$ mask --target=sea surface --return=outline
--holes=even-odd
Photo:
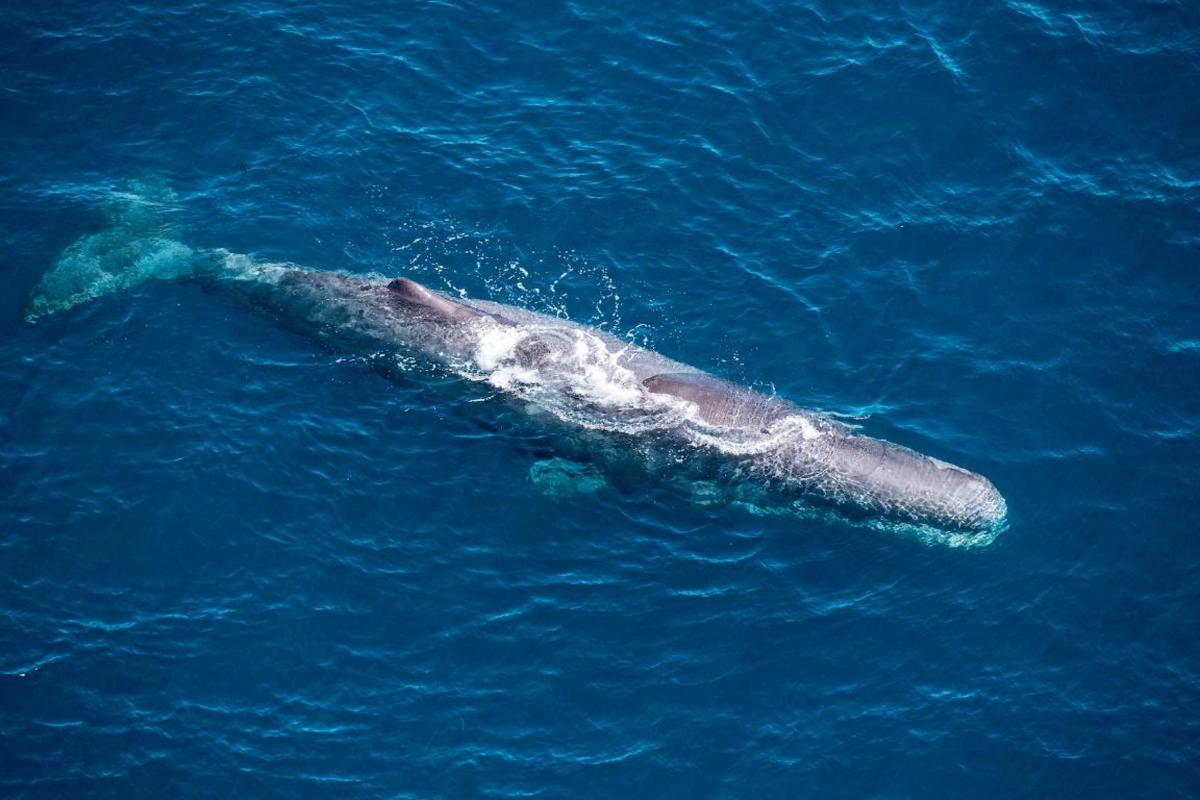
[[[0,2],[0,796],[18,798],[838,798],[1195,797],[1200,789],[1200,10],[1191,0],[997,2],[501,3],[236,0],[158,3]],[[923,538],[818,514],[778,514],[675,490],[668,474],[629,481],[475,386],[382,374],[362,353],[340,352],[189,282],[148,281],[27,325],[28,292],[65,250],[143,186],[170,187],[172,224],[189,244],[322,269],[411,277],[433,287],[571,317],[990,477],[1008,501],[1008,526],[988,539]]]

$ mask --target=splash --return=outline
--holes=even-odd
[[[482,318],[469,326],[468,357],[451,365],[455,372],[466,379],[485,383],[509,393],[568,424],[588,429],[635,435],[679,426],[687,411],[677,400],[645,392],[634,372],[623,363],[624,349],[612,347],[613,342],[590,330],[545,324],[512,325]]]

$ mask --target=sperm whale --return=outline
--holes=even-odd
[[[222,250],[195,250],[176,240],[156,222],[149,201],[129,198],[103,231],[85,236],[68,249],[32,290],[25,316],[32,323],[104,294],[110,294],[153,279],[189,280],[246,299],[252,306],[346,346],[417,355],[469,380],[484,382],[573,426],[627,436],[653,436],[699,454],[715,455],[736,464],[743,474],[791,487],[803,498],[847,511],[852,517],[887,519],[957,531],[994,531],[1005,522],[1007,503],[990,481],[978,474],[902,446],[867,436],[825,415],[710,374],[594,328],[516,306],[440,293],[406,277],[358,275],[264,262]]]

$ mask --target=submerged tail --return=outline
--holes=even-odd
[[[124,290],[147,280],[180,278],[193,273],[198,253],[175,238],[177,232],[169,219],[175,206],[175,194],[165,183],[158,181],[131,181],[126,192],[114,193],[105,211],[105,225],[99,232],[85,235],[66,248],[55,263],[32,290],[25,312],[25,321],[33,323],[51,314],[68,309],[92,299]]]

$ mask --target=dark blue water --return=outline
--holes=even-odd
[[[1200,15],[1190,2],[671,4],[254,3],[7,5],[0,21],[0,794],[13,797],[1192,797],[1200,783],[1200,552],[1196,508],[1200,492]],[[860,422],[865,430],[988,475],[1008,498],[1009,528],[989,543],[961,548],[839,521],[691,501],[653,480],[621,481],[475,389],[385,378],[359,355],[339,353],[194,285],[152,281],[27,326],[21,312],[32,285],[133,181],[173,186],[176,223],[189,243],[326,269],[394,274],[591,323],[721,375]]]

